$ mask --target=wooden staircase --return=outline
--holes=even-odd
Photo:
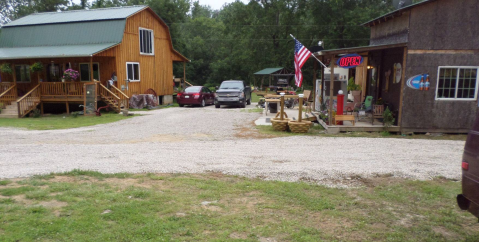
[[[98,87],[101,100],[103,101],[111,107],[115,112],[119,113],[124,109],[128,110],[129,108],[129,97],[117,88],[113,86],[109,89],[105,87],[105,86],[98,82]]]
[[[16,103],[8,105],[3,109],[1,109],[0,118],[18,118],[18,107]]]
[[[101,96],[101,100],[103,101],[112,109],[116,112],[119,113],[121,112],[122,107],[119,107],[119,104],[115,98],[111,97],[107,97]]]

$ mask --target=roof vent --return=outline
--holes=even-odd
[[[412,0],[393,0],[393,6],[397,9],[403,8],[412,4],[413,3]]]

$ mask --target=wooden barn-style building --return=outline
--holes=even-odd
[[[355,83],[362,87],[361,100],[370,95],[376,100],[382,99],[395,115],[395,125],[392,131],[409,132],[467,133],[473,125],[475,116],[478,111],[479,67],[479,0],[426,0],[396,10],[365,23],[364,26],[370,27],[370,45],[361,47],[327,50],[315,53],[317,57],[331,64],[332,69],[340,68],[336,63],[338,59],[346,55],[357,54],[365,60],[357,67],[350,69],[350,76],[355,77]],[[342,128],[343,132],[349,130]]]
[[[43,110],[44,104],[53,103],[64,103],[63,110],[69,112],[69,105],[85,104],[85,84],[93,84],[97,95],[94,100],[106,102],[117,111],[127,106],[128,98],[135,94],[154,93],[166,103],[172,101],[173,87],[173,62],[189,62],[189,60],[174,49],[168,27],[162,19],[147,6],[124,7],[60,12],[35,13],[8,23],[2,27],[0,35],[0,65],[10,67],[11,72],[0,69],[0,108],[3,108],[1,117],[24,116],[33,109],[39,107]],[[80,75],[77,81],[73,82],[62,80],[63,72],[69,68],[78,71]],[[30,67],[41,64],[42,70],[34,72]],[[112,86],[110,80],[115,80]]]

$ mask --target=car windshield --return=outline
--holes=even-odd
[[[184,92],[186,93],[199,92],[200,92],[201,88],[202,87],[187,87]]]
[[[220,89],[239,89],[243,88],[243,84],[240,82],[223,82],[220,87]]]

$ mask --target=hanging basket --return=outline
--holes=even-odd
[[[282,121],[280,118],[274,118],[270,120],[272,121],[271,122],[274,130],[279,131],[287,131],[288,127],[288,122],[292,120],[288,118],[284,118]]]
[[[311,126],[311,121],[300,121],[302,122],[294,121],[289,121],[288,124],[290,130],[294,133],[307,133],[309,130]]]

